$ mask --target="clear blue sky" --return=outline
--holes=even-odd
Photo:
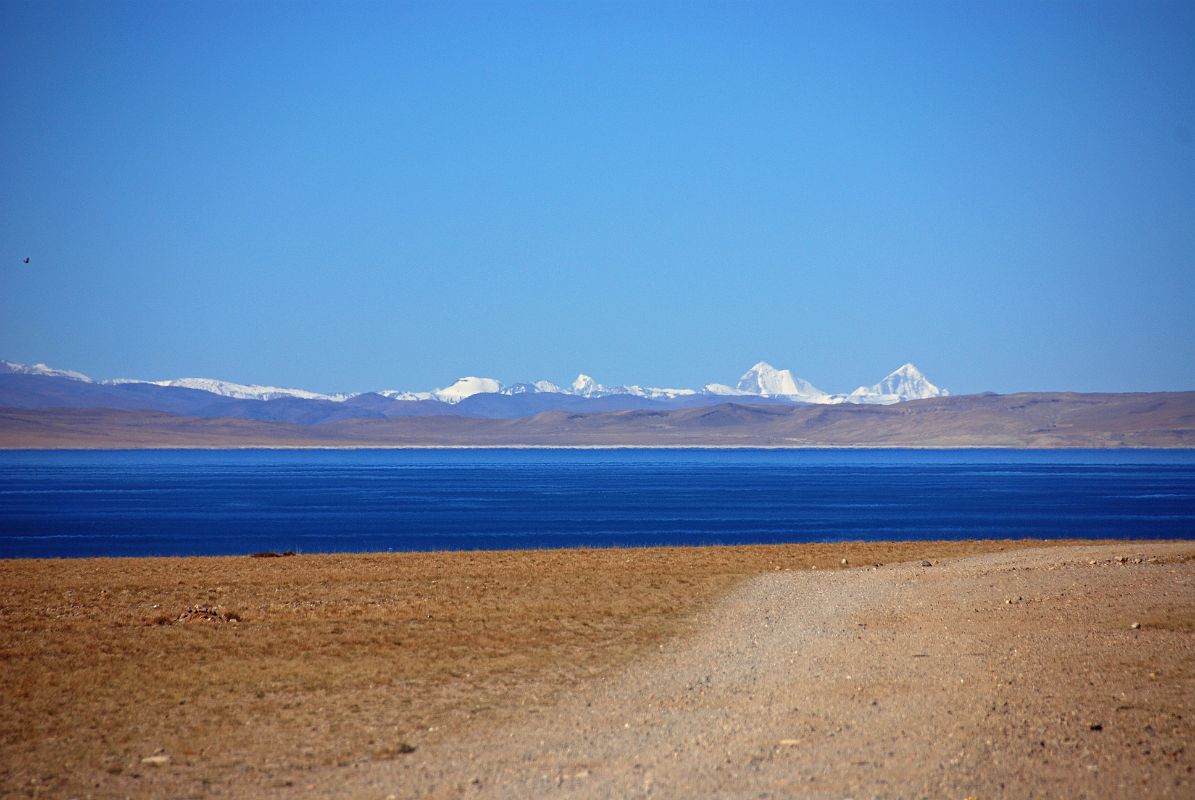
[[[442,387],[461,374],[567,381],[582,370],[607,383],[689,386],[730,381],[761,358],[835,392],[874,381],[907,360],[953,391],[1195,389],[1195,4],[1188,2],[580,3],[0,2],[0,357],[82,370],[100,377],[204,376],[325,390]]]

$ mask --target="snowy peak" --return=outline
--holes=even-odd
[[[912,363],[906,363],[888,375],[878,383],[869,387],[862,386],[850,393],[847,398],[848,402],[875,404],[890,404],[917,399],[925,399],[949,395],[949,392],[934,385]]]
[[[724,396],[749,396],[753,393],[723,384],[713,383],[709,383],[704,386],[702,391],[706,394]]]
[[[68,370],[55,369],[41,363],[28,365],[4,360],[0,360],[0,374],[23,374],[65,378],[88,383],[92,382],[91,378],[79,372]]]
[[[697,395],[696,391],[691,389],[646,387],[634,385],[623,387],[618,387],[626,391],[625,393],[640,397],[652,399],[673,399],[679,397]]]
[[[136,379],[114,379],[99,381],[100,385],[148,384],[165,387],[175,387],[199,390],[226,397],[237,399],[270,400],[286,397],[339,401],[349,398],[346,394],[329,395],[300,389],[242,384],[207,378],[182,378],[178,379],[152,381]],[[65,378],[87,383],[95,383],[90,377],[76,371],[56,369],[43,364],[26,365],[7,361],[0,361],[0,374],[23,374]]]
[[[895,394],[907,399],[923,399],[942,395],[942,390],[934,385],[911,363],[906,363],[888,375],[880,382],[880,386],[885,394]]]
[[[766,362],[760,361],[747,370],[740,378],[736,387],[741,393],[767,396],[796,394],[796,386],[792,373],[788,370],[778,370]]]
[[[102,381],[109,385],[132,384],[150,384],[158,386],[192,389],[236,399],[259,400],[271,400],[283,398],[294,398],[310,400],[342,401],[351,396],[346,394],[329,395],[300,389],[257,385],[249,385],[207,378],[182,378],[169,380],[149,381],[133,379],[117,379]]]
[[[549,393],[563,393],[561,387],[550,381],[540,380],[538,381],[517,383],[503,388],[499,393],[510,396],[524,394]]]
[[[577,376],[570,386],[570,393],[576,395],[587,398],[592,397],[601,396],[608,393],[608,390],[589,376],[582,373]]]
[[[795,376],[788,370],[779,370],[761,360],[742,375],[735,389],[719,384],[707,384],[705,391],[710,394],[729,395],[749,395],[780,398],[798,402],[825,404],[846,403],[873,404],[891,404],[908,400],[944,396],[950,393],[932,384],[912,363],[906,363],[873,386],[861,386],[849,394],[828,394],[804,379]]]
[[[376,393],[390,399],[404,401],[422,401],[435,399],[432,392],[417,392],[398,390],[384,390]]]
[[[807,402],[828,403],[830,396],[806,380],[796,377],[788,370],[778,370],[766,362],[760,361],[741,376],[736,388],[738,393],[746,395],[755,395],[765,397],[782,397]]]
[[[488,393],[496,393],[502,390],[502,384],[495,379],[470,376],[460,378],[448,387],[437,389],[432,393],[439,401],[450,403],[456,403],[475,394]]]
[[[697,394],[696,390],[650,387],[645,387],[637,385],[615,386],[609,386],[599,383],[591,377],[582,373],[573,381],[567,393],[586,398],[596,398],[614,395],[627,395],[649,399],[672,399],[683,396],[688,396]]]

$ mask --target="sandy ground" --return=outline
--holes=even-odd
[[[754,578],[703,617],[700,634],[668,643],[610,680],[589,685],[555,707],[424,749],[379,769],[343,770],[310,783],[308,791],[331,796],[431,797],[1193,797],[1195,792],[1195,543],[1045,549],[974,557],[934,566],[908,565],[835,572],[783,572]]]
[[[697,629],[697,610],[709,607],[750,576],[788,569],[846,569],[842,565],[948,558],[1046,545],[1041,541],[960,541],[952,542],[856,542],[767,546],[315,555],[284,557],[0,560],[0,796],[161,797],[252,796],[273,787],[303,787],[321,768],[384,763],[477,727],[554,704],[580,684],[601,679],[671,639]]]
[[[1195,542],[1080,544],[965,542],[301,557],[261,559],[116,559],[0,562],[0,795],[34,797],[1043,797],[1192,797],[1195,785]]]

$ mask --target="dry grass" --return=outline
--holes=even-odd
[[[249,558],[27,560],[0,562],[0,660],[5,678],[0,689],[0,795],[102,796],[152,793],[142,775],[155,769],[141,760],[161,752],[170,756],[173,794],[198,797],[214,785],[287,786],[313,767],[401,757],[410,748],[520,707],[544,703],[581,681],[616,667],[666,637],[682,634],[692,613],[748,576],[775,569],[840,568],[844,557],[852,566],[957,556],[1059,542],[978,541],[364,555]]]

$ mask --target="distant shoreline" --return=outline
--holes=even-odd
[[[847,451],[864,450],[891,451],[962,451],[983,450],[1038,451],[1044,452],[1073,450],[1118,451],[1166,450],[1171,451],[1195,450],[1195,444],[1143,445],[1110,444],[1042,445],[996,444],[703,444],[478,444],[202,444],[90,445],[0,446],[0,452],[62,452],[179,451],[365,451],[389,450],[400,451],[475,450],[489,451],[500,450],[568,450],[585,451],[652,450],[682,451],[695,450],[730,451]]]
[[[1114,451],[1195,451],[1195,444],[1171,445],[170,445],[112,445],[7,447],[0,445],[0,452],[123,452],[146,451],[320,451],[339,452],[387,450],[399,451],[420,450],[568,450],[587,451],[632,450],[801,451],[839,451],[864,450],[887,451],[901,450],[948,451],[991,450],[1054,452],[1071,450]]]
[[[591,451],[626,450],[707,450],[746,451],[753,450],[786,451],[888,450],[959,451],[984,450],[1039,451],[1045,452],[1074,450],[1119,451],[1146,451],[1150,450],[1195,451],[1195,445],[1114,445],[1030,446],[1008,445],[722,445],[478,445],[209,445],[93,446],[0,447],[0,452],[121,452],[144,451],[386,451],[485,450],[568,450]]]
[[[265,551],[221,554],[153,555],[18,556],[12,557],[0,556],[0,567],[16,568],[23,564],[82,564],[86,562],[114,562],[128,565],[153,562],[241,562],[249,560],[271,562],[301,559],[305,564],[325,566],[329,563],[346,559],[368,562],[393,559],[459,558],[463,560],[492,558],[515,560],[540,556],[552,558],[573,556],[580,557],[624,556],[649,557],[653,555],[708,552],[752,554],[752,558],[772,552],[802,553],[807,552],[828,553],[841,551],[849,555],[879,551],[895,551],[946,550],[963,554],[1005,549],[1117,545],[1129,547],[1151,545],[1186,545],[1195,540],[1171,537],[1125,539],[1121,536],[1102,538],[1078,537],[986,536],[957,539],[855,539],[840,541],[813,541],[737,544],[694,544],[584,545],[552,547],[404,550],[289,552]],[[836,557],[811,569],[835,569],[846,566],[838,563]]]

